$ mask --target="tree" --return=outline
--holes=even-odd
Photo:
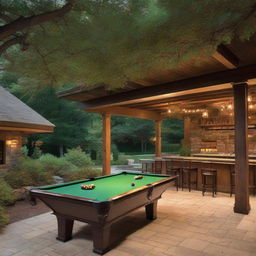
[[[91,116],[90,123],[87,127],[87,130],[88,134],[86,137],[86,143],[83,148],[86,151],[90,153],[91,157],[93,160],[97,160],[100,163],[102,159],[102,120],[100,116],[101,115],[94,114],[90,114]]]
[[[27,92],[25,87],[17,86],[16,89],[15,95],[25,102],[33,109],[43,116],[55,125],[54,133],[40,134],[35,134],[28,136],[29,154],[31,155],[35,146],[36,141],[41,141],[44,143],[41,147],[43,151],[53,153],[62,156],[66,149],[84,145],[86,141],[86,137],[88,134],[88,126],[91,121],[91,115],[79,109],[77,103],[65,101],[58,98],[56,94],[56,90],[50,86],[41,89],[37,92],[32,94]]]
[[[171,119],[164,120],[162,124],[162,139],[164,142],[173,143],[180,143],[184,136],[183,121],[182,119],[170,118]]]
[[[179,151],[181,146],[181,142],[184,136],[183,121],[182,119],[170,118],[168,119],[163,121],[162,124],[162,151],[165,152],[177,152]]]
[[[62,7],[60,3],[63,1],[47,1],[15,0],[10,0],[6,1],[2,0],[0,3],[0,19],[2,23],[0,27],[0,56],[5,50],[14,45],[19,44],[22,50],[26,50],[29,46],[29,41],[26,40],[30,32],[31,27],[42,24],[46,22],[52,21],[58,18],[63,17],[66,13],[70,11],[74,4],[75,0],[68,0]]]
[[[167,70],[180,64],[188,62],[196,56],[209,55],[213,53],[218,45],[222,43],[229,43],[235,38],[242,40],[250,38],[256,32],[256,21],[255,17],[256,7],[254,0],[244,0],[241,5],[241,0],[217,0],[205,1],[197,0],[193,1],[181,0],[168,1],[164,0],[77,0],[75,6],[64,18],[45,23],[41,26],[30,27],[31,32],[27,35],[26,40],[30,45],[29,49],[23,53],[15,48],[10,49],[4,56],[7,61],[5,67],[10,71],[18,73],[24,77],[23,81],[35,85],[61,85],[67,82],[71,82],[75,84],[92,86],[103,85],[114,87],[125,86],[127,81],[135,81],[160,70]],[[44,1],[35,1],[36,10],[44,10],[43,5]],[[15,1],[17,10],[25,8],[16,5],[19,1]],[[56,2],[50,0],[46,3]]]
[[[120,117],[114,116],[112,119],[112,131],[113,143],[114,141],[117,145],[124,144],[125,144],[126,150],[128,149],[131,144],[134,146],[139,143],[141,152],[143,153],[147,152],[147,147],[150,142],[152,145],[152,139],[155,135],[154,124],[154,122],[150,120],[139,119],[124,117]]]

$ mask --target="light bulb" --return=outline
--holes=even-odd
[[[202,117],[207,118],[208,116],[208,112],[206,111],[202,113]]]
[[[230,104],[226,107],[229,109],[232,109],[232,104]]]

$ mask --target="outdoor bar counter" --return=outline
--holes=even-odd
[[[171,161],[173,167],[193,167],[198,168],[198,189],[201,189],[202,180],[201,177],[201,169],[205,169],[209,168],[217,170],[217,191],[229,193],[231,188],[231,174],[230,176],[231,171],[234,171],[235,159],[231,156],[225,157],[222,154],[220,158],[215,153],[214,157],[198,156],[185,157],[185,156],[173,156],[164,155],[160,158],[155,158],[164,161]],[[256,159],[249,159],[250,173],[250,192],[254,194],[256,193]],[[163,173],[166,173],[165,164],[163,164]]]

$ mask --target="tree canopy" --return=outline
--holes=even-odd
[[[26,41],[30,47],[25,51],[21,51],[16,47],[9,48],[4,55],[6,61],[5,68],[12,72],[17,73],[23,77],[23,82],[35,85],[61,85],[68,82],[75,84],[93,86],[100,84],[104,84],[111,87],[118,87],[125,86],[126,82],[138,79],[153,71],[168,69],[178,64],[186,62],[198,54],[212,54],[220,43],[228,43],[235,38],[245,40],[251,37],[256,31],[256,5],[254,0],[196,0],[192,1],[184,0],[75,0],[72,9],[60,18],[51,20],[28,28],[29,32],[26,36]],[[16,1],[1,1],[2,13],[4,14],[10,10],[8,3],[12,3],[11,12],[18,17],[22,15],[29,16],[33,14],[51,11],[62,6],[66,2],[51,0],[45,1],[41,0],[33,1],[22,0]]]
[[[45,153],[49,152],[54,154],[61,155],[69,148],[80,146],[86,143],[86,138],[88,134],[88,128],[91,122],[92,114],[86,113],[78,108],[78,104],[74,102],[69,102],[58,98],[56,94],[56,90],[50,86],[42,88],[36,92],[32,92],[21,86],[15,84],[15,78],[6,74],[1,76],[0,82],[3,81],[2,85],[8,89],[24,102],[47,119],[52,122],[55,126],[53,133],[37,134],[29,135],[28,138],[29,154],[32,154],[37,141],[43,142],[41,148]],[[10,86],[6,85],[7,82]]]
[[[121,148],[126,148],[126,150],[128,150],[135,147],[137,149],[136,144],[140,143],[140,148],[141,152],[147,152],[148,148],[147,146],[151,141],[151,145],[153,141],[152,140],[155,135],[154,124],[155,123],[151,120],[135,119],[136,118],[123,117],[113,116],[112,121],[112,133],[113,141],[120,146],[124,145],[126,146]]]

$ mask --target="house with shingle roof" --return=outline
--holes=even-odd
[[[22,140],[23,136],[34,133],[44,133],[53,132],[54,128],[54,125],[20,100],[2,87],[0,85],[0,168],[2,168],[11,163],[11,162],[20,151],[22,144]]]

